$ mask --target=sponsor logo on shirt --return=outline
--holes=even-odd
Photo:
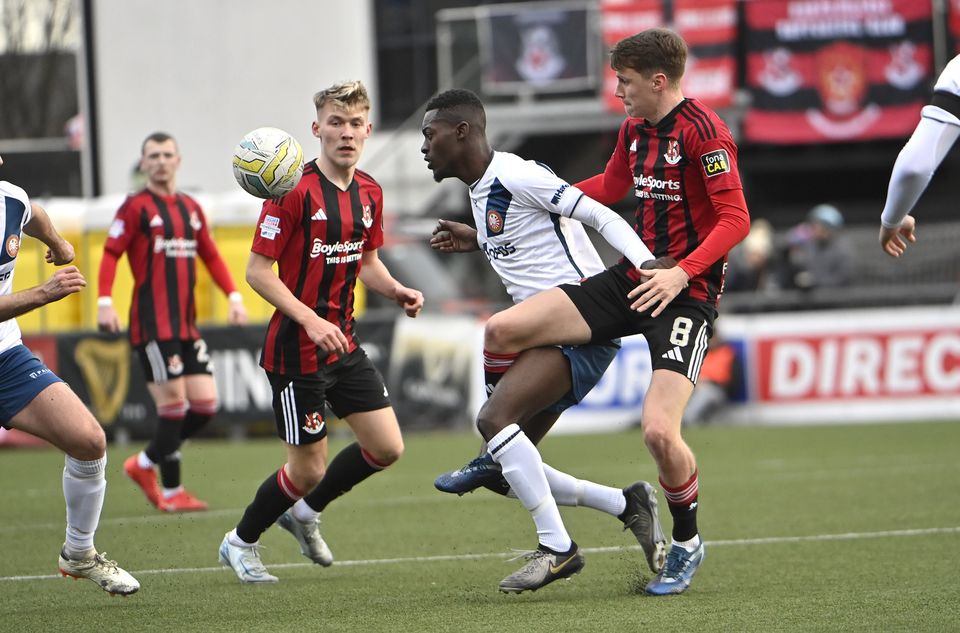
[[[280,224],[280,217],[274,216],[268,214],[264,218],[263,222],[260,225],[260,236],[265,239],[274,240],[277,234],[281,233]]]
[[[195,258],[197,253],[197,240],[181,238],[172,238],[166,239],[158,235],[155,237],[153,250],[155,254],[163,252],[167,258]]]
[[[318,208],[316,212],[311,216],[311,221],[327,221],[327,216],[325,212],[322,208]]]
[[[149,222],[149,226],[152,228],[163,227],[163,222],[162,218],[158,215],[154,215]]]
[[[706,153],[701,156],[701,162],[707,177],[713,177],[721,174],[730,172],[730,164],[727,152],[723,148]]]
[[[568,184],[563,184],[554,194],[551,200],[551,204],[558,205],[560,200],[562,197],[565,191],[569,186]]]
[[[123,220],[118,218],[113,221],[108,230],[108,237],[116,239],[123,235],[125,228],[125,224]]]
[[[671,201],[676,202],[680,201],[684,198],[678,193],[667,193],[667,191],[674,192],[680,190],[680,181],[668,179],[664,180],[642,174],[634,177],[635,197],[642,199],[649,199],[661,201]]]
[[[352,242],[338,242],[330,244],[325,244],[321,238],[314,238],[310,254],[310,258],[314,259],[322,255],[327,257],[325,261],[328,264],[348,263],[360,260],[362,256],[362,252],[365,240],[360,240]]]
[[[509,242],[506,242],[505,244],[493,246],[484,241],[481,248],[490,261],[497,260],[501,258],[506,257],[516,252],[516,247]]]

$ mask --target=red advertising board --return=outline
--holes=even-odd
[[[746,80],[753,102],[745,117],[743,131],[747,140],[768,143],[815,143],[905,137],[915,128],[921,107],[927,102],[933,73],[931,2],[910,0],[754,0],[745,4],[747,61]]]

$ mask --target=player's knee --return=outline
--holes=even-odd
[[[366,451],[366,456],[368,460],[372,462],[371,465],[380,469],[388,467],[398,461],[403,454],[405,449],[402,439],[398,439],[396,442],[388,446],[377,447],[377,450]]]
[[[487,400],[482,407],[478,415],[476,425],[478,430],[484,439],[489,441],[508,425],[503,420],[502,416],[498,415],[496,407],[492,400]]]
[[[492,315],[485,325],[484,336],[484,349],[494,353],[505,353],[516,352],[516,332],[508,318],[504,317],[502,313]]]
[[[319,461],[315,463],[299,464],[294,467],[288,464],[287,469],[287,473],[291,481],[296,488],[304,494],[308,493],[321,481],[325,474],[325,465]]]
[[[88,461],[97,460],[104,456],[106,452],[106,440],[105,435],[101,427],[95,422],[82,426],[82,431],[71,444],[70,449],[66,451],[69,456],[81,461]]]

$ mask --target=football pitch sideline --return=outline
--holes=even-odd
[[[101,631],[618,631],[960,631],[960,459],[960,423],[918,423],[824,427],[706,427],[686,431],[701,467],[700,523],[708,557],[685,595],[661,598],[643,596],[642,588],[650,574],[631,534],[614,518],[585,508],[561,508],[568,529],[586,553],[586,568],[574,578],[517,596],[497,593],[498,580],[520,567],[513,550],[535,548],[536,534],[528,514],[516,502],[481,491],[459,498],[434,491],[433,476],[474,456],[479,441],[469,434],[407,434],[407,454],[394,466],[333,503],[323,515],[322,531],[337,560],[330,569],[308,564],[288,533],[272,528],[262,538],[264,563],[281,581],[272,586],[244,586],[216,560],[222,534],[233,527],[262,479],[282,463],[285,451],[276,439],[237,442],[199,440],[184,448],[184,480],[190,490],[211,504],[210,512],[178,515],[157,514],[121,471],[122,459],[139,447],[109,450],[107,501],[96,545],[141,580],[142,591],[126,599],[110,597],[88,581],[69,581],[56,575],[56,556],[63,539],[62,456],[51,450],[0,451],[0,538],[4,544],[0,566],[0,631],[96,630]],[[542,446],[545,462],[578,476],[621,487],[641,478],[656,482],[656,472],[638,430],[608,435],[549,437]],[[668,532],[671,521],[661,494],[661,517]],[[335,439],[330,455],[345,443]]]

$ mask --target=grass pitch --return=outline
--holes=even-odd
[[[57,551],[63,539],[62,456],[53,450],[0,451],[0,536],[4,545],[0,562],[0,631],[159,631],[464,632],[519,631],[960,631],[960,459],[960,423],[775,428],[737,427],[691,429],[686,434],[701,467],[700,523],[708,554],[689,591],[682,596],[658,598],[641,595],[649,575],[633,537],[614,518],[584,508],[562,508],[567,527],[587,554],[583,574],[532,593],[505,595],[495,591],[499,580],[519,567],[519,561],[507,563],[512,548],[532,549],[537,539],[528,514],[515,502],[482,491],[459,498],[434,491],[433,476],[473,456],[478,441],[469,434],[409,434],[404,459],[328,507],[321,528],[338,561],[329,569],[307,564],[290,535],[273,528],[262,538],[264,563],[281,581],[273,586],[241,586],[232,572],[217,565],[217,548],[224,533],[234,526],[262,479],[282,463],[284,453],[278,440],[193,442],[184,449],[184,479],[191,491],[212,504],[210,512],[179,515],[157,514],[121,472],[122,459],[139,447],[110,450],[108,495],[96,545],[141,580],[142,590],[128,599],[112,598],[87,581],[69,581],[56,575]],[[547,438],[542,448],[546,462],[575,475],[622,487],[639,478],[657,480],[638,430],[621,434]],[[662,520],[668,533],[672,523],[661,495]],[[334,440],[331,455],[346,441]]]

